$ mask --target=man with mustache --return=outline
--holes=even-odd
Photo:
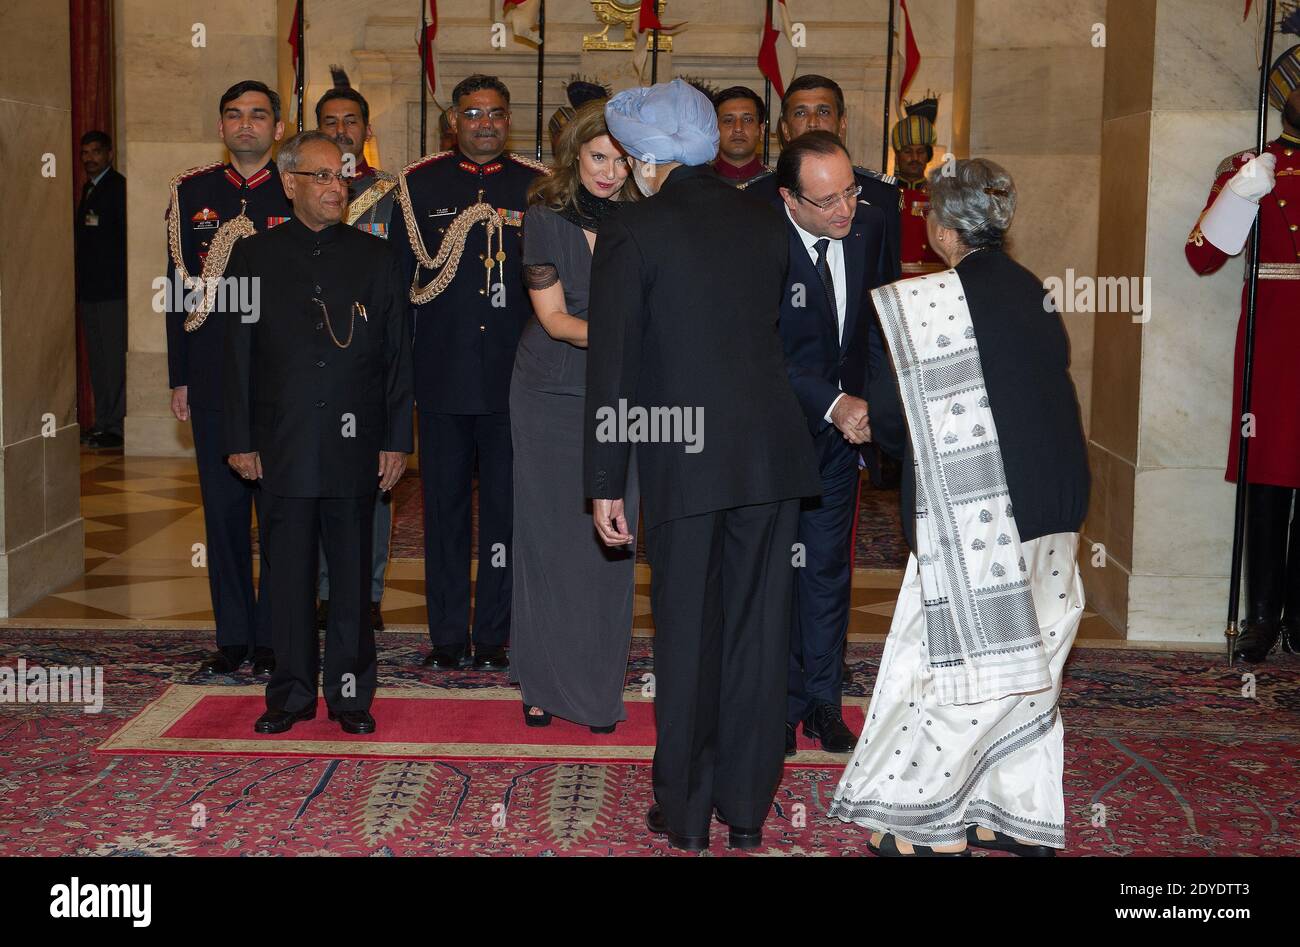
[[[340,148],[330,136],[312,130],[293,137],[280,152],[280,174],[295,217],[284,226],[236,244],[227,270],[233,278],[260,285],[257,307],[224,310],[224,426],[229,466],[246,482],[258,481],[273,498],[268,519],[276,553],[272,592],[276,667],[266,688],[266,711],[253,726],[257,733],[276,734],[316,715],[319,668],[318,640],[313,615],[318,550],[323,546],[333,582],[332,606],[325,641],[323,689],[329,715],[348,734],[374,733],[375,721],[369,711],[377,681],[376,645],[367,609],[371,579],[371,537],[376,490],[389,490],[400,478],[413,445],[409,314],[399,262],[387,243],[343,223],[349,197]]]
[[[720,138],[718,155],[713,162],[713,167],[723,179],[737,186],[772,170],[758,158],[757,153],[767,132],[766,114],[762,99],[752,90],[742,85],[725,89],[714,96],[713,102],[716,112]]]
[[[409,300],[415,304],[414,357],[424,511],[426,597],[432,650],[422,663],[445,670],[465,666],[470,662],[471,502],[475,465],[478,473],[479,540],[473,627],[473,666],[484,671],[506,669],[510,621],[510,553],[513,481],[508,399],[516,347],[532,309],[521,277],[522,223],[528,187],[535,176],[547,170],[541,163],[505,150],[510,127],[509,89],[496,77],[473,74],[453,89],[451,119],[458,148],[419,159],[399,175],[400,213],[393,215],[391,242],[405,258]]]
[[[1233,398],[1226,480],[1237,481],[1239,435],[1245,425],[1252,429],[1246,469],[1246,617],[1237,649],[1245,662],[1264,662],[1281,639],[1283,650],[1300,654],[1300,514],[1291,517],[1300,475],[1300,374],[1295,369],[1295,353],[1300,347],[1300,173],[1300,46],[1292,47],[1277,60],[1269,76],[1269,102],[1282,112],[1282,135],[1267,144],[1261,156],[1245,150],[1227,158],[1219,165],[1209,199],[1186,242],[1186,258],[1199,275],[1215,272],[1243,250],[1258,215],[1261,263],[1257,289],[1252,391],[1248,415],[1244,415],[1239,402],[1244,361],[1245,311],[1249,282],[1243,287],[1241,316],[1236,339]]]
[[[331,65],[335,85],[319,99],[316,108],[318,130],[332,137],[343,153],[344,173],[349,176],[349,200],[346,223],[380,238],[387,239],[397,198],[396,176],[369,166],[364,153],[366,142],[373,138],[368,101],[350,83],[346,71]],[[371,582],[369,592],[369,620],[375,631],[383,631],[381,608],[385,574],[388,563],[392,521],[392,491],[380,491],[376,500],[373,525]],[[329,619],[330,587],[327,561],[322,548],[319,561],[317,626],[325,631]]]
[[[251,656],[253,673],[268,673],[275,667],[271,641],[266,495],[251,482],[241,480],[226,466],[223,440],[222,349],[221,318],[209,318],[209,308],[191,292],[185,278],[221,277],[228,257],[228,239],[246,225],[257,231],[267,230],[289,219],[290,210],[272,154],[273,146],[284,134],[279,95],[261,82],[247,79],[232,86],[221,96],[217,131],[231,159],[184,171],[173,179],[167,220],[169,253],[166,327],[171,410],[178,421],[191,423],[203,505],[209,583],[216,628],[217,650],[201,665],[204,673],[232,674]],[[251,517],[255,504],[260,528],[260,588],[255,597],[252,572]]]

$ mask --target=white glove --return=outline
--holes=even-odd
[[[1237,195],[1247,200],[1257,203],[1274,189],[1275,183],[1276,155],[1265,153],[1246,162],[1228,182],[1228,187]]]

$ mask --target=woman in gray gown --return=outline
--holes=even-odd
[[[588,295],[592,251],[601,220],[618,210],[619,202],[637,197],[624,154],[606,133],[603,99],[584,104],[558,138],[553,173],[539,178],[530,191],[524,223],[523,271],[535,315],[523,331],[514,366],[510,395],[510,416],[514,458],[514,503],[511,680],[520,683],[527,725],[547,726],[553,714],[606,734],[626,717],[622,697],[633,615],[635,545],[610,550],[596,536],[582,482]],[[630,473],[625,495],[629,533],[637,521],[635,473]]]

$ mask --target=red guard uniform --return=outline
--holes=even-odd
[[[927,234],[926,220],[930,199],[927,182],[923,180],[917,182],[904,182],[901,234],[901,270],[904,278],[945,270],[948,266],[930,245]]]
[[[1248,455],[1247,483],[1300,488],[1300,258],[1300,142],[1283,136],[1265,147],[1276,156],[1276,187],[1260,201],[1261,267],[1257,296],[1251,410],[1256,420]],[[1234,174],[1250,159],[1252,152],[1243,152],[1225,159],[1219,168],[1205,208],[1187,240],[1185,251],[1192,268],[1202,275],[1217,271],[1228,259],[1228,254],[1211,244],[1201,232],[1200,221]],[[1243,286],[1242,312],[1237,331],[1227,480],[1235,482],[1241,418],[1240,390],[1243,361],[1247,286]]]

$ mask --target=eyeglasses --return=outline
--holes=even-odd
[[[467,108],[469,109],[460,110],[459,115],[465,120],[471,122],[477,122],[486,119],[492,122],[497,122],[505,120],[509,114],[508,110],[500,108],[495,108],[490,110],[486,110],[479,108]]]
[[[829,209],[842,200],[851,208],[862,190],[862,185],[856,185],[823,201],[816,201],[804,196],[801,192],[795,191],[796,196],[821,210]]]
[[[328,169],[322,169],[315,171],[293,171],[287,172],[295,175],[311,177],[316,184],[323,186],[328,185],[333,178],[345,185],[349,184],[352,176],[346,175],[341,171],[335,171]]]

